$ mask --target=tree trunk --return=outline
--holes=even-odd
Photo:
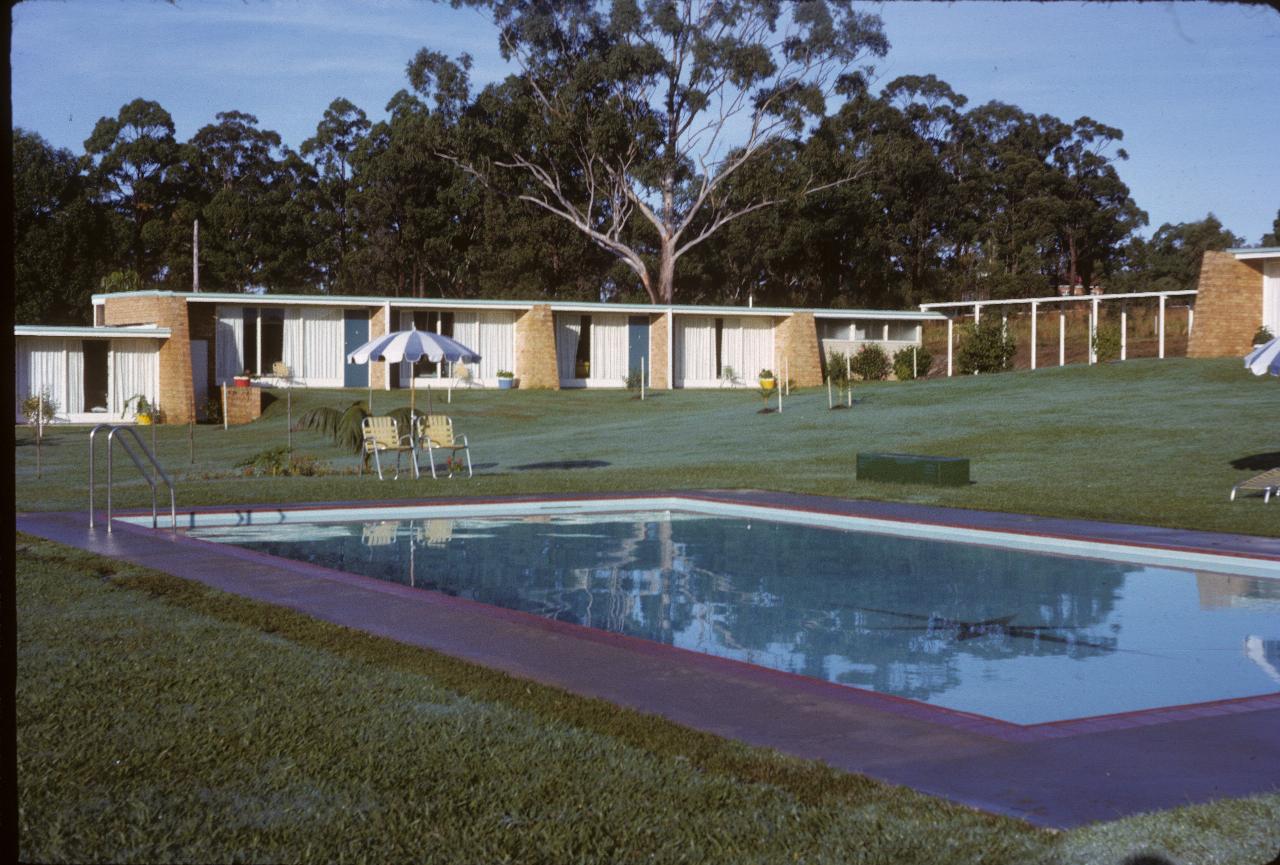
[[[674,295],[675,243],[672,238],[663,238],[661,242],[657,297],[655,302],[672,304]]]

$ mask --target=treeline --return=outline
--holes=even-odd
[[[410,64],[410,85],[390,99],[387,120],[373,124],[358,106],[337,98],[297,151],[247,113],[224,111],[185,142],[177,140],[171,115],[159,104],[139,98],[99,121],[79,154],[53,147],[32,130],[14,130],[15,308],[20,323],[86,322],[91,292],[153,288],[189,291],[192,281],[193,222],[198,221],[201,290],[418,296],[643,299],[635,274],[568,222],[521,199],[530,180],[519,174],[480,178],[469,165],[482,164],[495,129],[505,143],[521,140],[528,96],[515,80],[493,85],[474,101],[448,99],[438,79],[416,78]],[[906,76],[888,84],[878,95],[855,86],[837,111],[802,134],[780,139],[732,176],[730,192],[778,202],[725,224],[681,260],[676,302],[902,307],[933,300],[1046,294],[1065,284],[1102,285],[1109,291],[1192,287],[1202,251],[1244,244],[1210,214],[1200,222],[1161,226],[1147,242],[1134,234],[1147,220],[1116,171],[1122,133],[1086,117],[1071,123],[997,102],[966,109],[966,99],[934,76]],[[646,249],[645,222],[631,224],[629,243]],[[471,153],[473,164],[446,155]],[[550,146],[532,134],[529,147]]]

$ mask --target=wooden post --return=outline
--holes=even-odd
[[[223,413],[224,431],[228,429],[228,408],[227,387],[225,383],[222,386],[222,401]]]
[[[1188,342],[1192,332],[1194,320],[1194,301],[1189,299],[1187,310],[1187,330]]]

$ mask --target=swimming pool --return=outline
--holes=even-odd
[[[238,513],[192,517],[190,536],[632,637],[1017,724],[1032,724],[1280,692],[1280,563],[1271,561],[703,502],[653,499],[578,504],[544,503]]]

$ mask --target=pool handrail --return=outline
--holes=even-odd
[[[92,530],[95,526],[94,512],[96,483],[95,478],[95,438],[100,431],[107,430],[107,491],[106,524],[108,533],[112,533],[113,445],[116,440],[116,434],[123,431],[131,435],[152,467],[155,475],[149,476],[147,470],[124,436],[119,439],[120,444],[151,489],[152,497],[152,528],[158,528],[157,484],[162,480],[169,490],[171,502],[171,529],[176,531],[176,490],[172,481],[164,471],[151,451],[132,426],[103,423],[95,426],[89,433],[89,526]]]

